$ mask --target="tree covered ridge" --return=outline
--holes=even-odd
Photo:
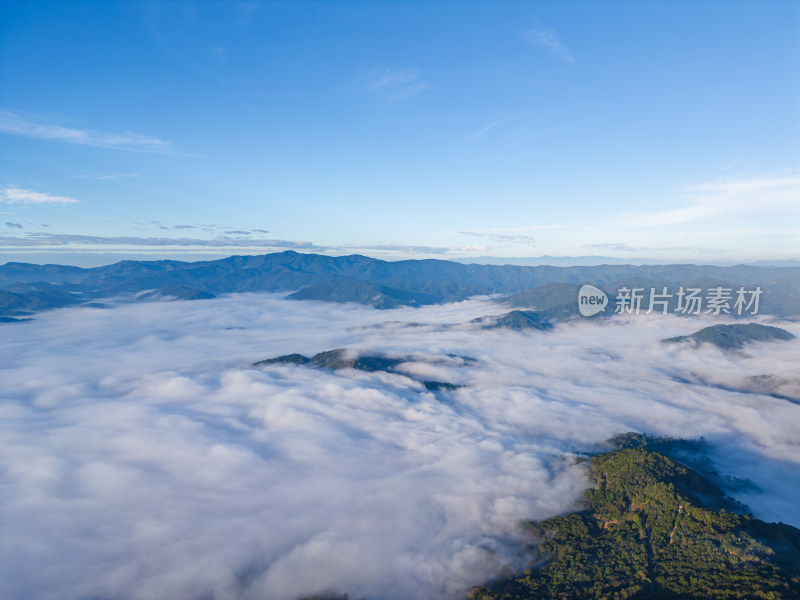
[[[627,434],[615,440],[613,451],[593,456],[588,461],[595,486],[584,493],[584,510],[529,525],[533,535],[541,541],[536,549],[541,566],[470,590],[469,600],[624,599],[629,598],[688,599],[752,599],[787,600],[800,597],[800,530],[782,523],[772,524],[715,505],[726,502],[733,510],[747,508],[726,498],[719,487],[704,475],[673,460],[657,450],[670,450],[678,441]]]

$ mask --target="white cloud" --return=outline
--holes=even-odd
[[[796,193],[800,187],[800,176],[776,176],[764,178],[750,179],[719,180],[712,182],[705,183],[690,187],[686,191],[695,192],[740,196],[739,195],[755,192],[763,192],[777,189],[792,190]]]
[[[54,234],[37,232],[28,234],[25,238],[7,237],[0,237],[0,247],[7,246],[18,246],[23,245],[33,247],[78,246],[126,247],[131,246],[164,247],[187,247],[192,246],[201,247],[232,248],[236,247],[282,249],[299,249],[314,250],[318,248],[309,242],[293,240],[285,240],[244,237],[235,232],[229,232],[238,236],[234,238],[222,236],[211,238],[116,236],[98,236],[74,234]],[[170,229],[161,225],[160,229]]]
[[[537,225],[533,225],[516,227],[490,228],[486,231],[495,232],[512,232],[529,231],[553,229],[559,229],[564,227],[564,225],[558,224],[541,224]]]
[[[779,222],[770,211],[793,209],[800,205],[800,177],[792,174],[748,179],[729,179],[703,183],[685,188],[681,193],[685,206],[663,211],[620,214],[616,222],[622,225],[634,227],[653,227],[679,225],[706,222],[714,220],[729,222],[734,219],[739,220],[743,225],[751,221],[748,215],[762,218],[771,216],[772,222]]]
[[[69,128],[57,125],[48,125],[36,123],[14,113],[6,111],[0,111],[0,132],[18,136],[59,141],[83,145],[123,150],[154,153],[168,153],[172,150],[170,143],[154,137],[132,132],[113,134]]]
[[[126,172],[128,173],[98,174],[88,174],[75,176],[76,179],[86,179],[102,181],[116,181],[126,179],[137,178],[141,176],[141,172]]]
[[[475,237],[487,237],[499,243],[503,243],[513,245],[527,245],[529,246],[536,245],[536,239],[531,236],[522,234],[502,233],[475,231],[457,231],[458,235],[463,235]]]
[[[551,27],[537,22],[534,28],[525,30],[525,36],[529,41],[546,49],[559,58],[570,63],[574,63],[575,59],[570,51]]]
[[[421,79],[421,73],[419,69],[412,68],[406,69],[393,69],[385,68],[377,71],[372,74],[369,81],[365,87],[368,91],[385,95],[394,100],[402,100],[407,99],[423,91],[430,89],[430,85]]]
[[[214,597],[219,600],[286,599],[331,589],[357,597],[429,600],[460,597],[468,587],[494,575],[505,563],[520,566],[518,522],[570,510],[586,483],[584,469],[563,458],[565,452],[590,450],[607,437],[627,429],[676,436],[707,436],[722,472],[751,478],[763,490],[746,498],[757,516],[797,524],[799,407],[779,399],[678,382],[688,372],[726,381],[766,373],[795,373],[800,344],[764,345],[745,357],[662,345],[658,340],[701,328],[706,319],[633,318],[604,325],[588,323],[561,326],[548,335],[444,327],[500,311],[486,300],[387,312],[351,305],[291,302],[269,294],[246,294],[206,301],[63,310],[40,314],[34,322],[4,326],[0,417],[14,425],[0,430],[0,517],[5,526],[0,548],[0,595],[6,598],[112,597],[121,600]],[[418,372],[468,386],[442,398],[405,376],[283,367],[258,371],[247,367],[252,361],[289,352],[311,353],[336,347],[437,357],[451,353],[472,355],[480,361],[469,367],[454,359]]]
[[[492,130],[504,123],[508,122],[512,118],[508,117],[504,117],[496,120],[470,134],[467,138],[468,141],[474,141],[484,136]]]
[[[465,159],[469,161],[480,160],[518,160],[523,157],[535,147],[540,148],[543,140],[552,137],[556,132],[573,126],[573,122],[566,121],[556,108],[542,108],[535,111],[529,111],[499,118],[474,131],[463,140],[462,150],[474,156]]]
[[[77,203],[78,200],[70,197],[53,195],[34,191],[14,186],[6,186],[0,190],[0,202],[10,204],[40,204],[49,203],[64,204]]]

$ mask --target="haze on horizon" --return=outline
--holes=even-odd
[[[96,265],[124,257],[197,259],[285,250],[394,258],[490,256],[509,257],[602,255],[632,261],[726,263],[800,259],[800,110],[800,4],[793,2],[467,2],[456,8],[451,2],[26,2],[12,0],[0,4],[0,260]]]

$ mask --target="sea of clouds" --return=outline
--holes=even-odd
[[[574,463],[574,453],[595,450],[609,437],[627,430],[682,437],[706,436],[716,468],[726,474],[750,479],[755,485],[740,496],[758,517],[800,525],[795,503],[800,489],[800,404],[766,395],[734,390],[756,375],[796,378],[800,342],[763,343],[736,353],[659,342],[664,338],[690,333],[712,322],[701,318],[641,317],[561,324],[548,333],[483,330],[465,325],[471,318],[503,312],[487,298],[440,306],[379,311],[362,306],[290,301],[270,294],[244,294],[205,301],[119,305],[109,309],[75,308],[41,313],[34,322],[0,325],[0,597],[10,600],[285,600],[328,591],[373,600],[451,600],[505,568],[521,568],[530,559],[521,522],[573,510],[589,480],[584,466]],[[253,361],[293,352],[308,355],[340,347],[419,358],[400,374],[329,371],[292,366],[251,369]],[[420,380],[438,380],[465,385],[452,392],[427,392]],[[776,323],[799,336],[799,324]],[[475,364],[448,355],[473,356]]]

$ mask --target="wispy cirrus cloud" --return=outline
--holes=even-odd
[[[684,201],[684,206],[663,211],[621,214],[615,222],[628,226],[664,226],[681,225],[712,220],[739,218],[748,213],[768,214],[765,210],[797,205],[797,201],[800,196],[800,173],[750,178],[734,178],[702,183],[685,188],[681,193]]]
[[[168,231],[171,230],[196,230],[203,231],[215,237],[223,239],[229,235],[235,235],[240,236],[244,235],[251,236],[254,234],[269,234],[269,230],[259,228],[247,229],[237,227],[229,225],[213,224],[184,224],[167,225],[157,220],[151,220],[146,222],[136,222],[135,230],[149,230],[156,229]]]
[[[384,95],[395,101],[404,100],[416,95],[421,92],[430,89],[431,85],[422,79],[420,70],[415,68],[383,68],[373,72],[369,77],[369,81],[366,86],[366,90],[373,93]]]
[[[13,204],[44,204],[48,203],[63,204],[69,204],[80,202],[78,200],[70,197],[53,195],[45,193],[37,192],[27,189],[9,185],[0,189],[0,203]]]
[[[172,152],[171,144],[158,138],[128,131],[121,133],[107,133],[90,130],[82,130],[55,125],[38,123],[20,115],[9,111],[0,111],[0,133],[4,133],[24,137],[57,141],[82,145],[129,151],[166,154]]]
[[[574,127],[577,123],[566,119],[558,107],[543,107],[536,110],[499,117],[473,130],[458,143],[458,149],[473,156],[466,160],[517,160],[541,146],[563,129]]]
[[[457,234],[476,237],[487,237],[497,242],[502,242],[518,244],[532,245],[536,245],[536,239],[531,236],[519,234],[491,233],[489,232],[464,231],[458,231]]]
[[[498,242],[502,242],[515,244],[536,245],[537,241],[534,237],[520,232],[527,232],[543,230],[558,229],[563,227],[563,225],[557,224],[543,224],[537,225],[507,228],[491,228],[480,230],[461,230],[454,232],[458,234],[476,237],[486,237]]]
[[[561,224],[539,224],[535,225],[532,225],[516,227],[491,228],[484,230],[488,232],[510,232],[533,231],[540,230],[559,229],[565,226]]]
[[[500,125],[511,120],[511,117],[502,117],[504,118],[497,119],[475,131],[467,137],[467,141],[471,142],[481,138],[494,129]]]
[[[764,192],[770,190],[792,190],[797,191],[800,187],[800,174],[783,176],[763,177],[752,179],[736,179],[718,180],[689,187],[686,191],[696,193],[721,194],[727,196],[737,196],[754,192]]]
[[[532,43],[544,48],[552,54],[566,62],[573,63],[576,61],[571,52],[552,28],[537,21],[532,29],[526,29],[524,32],[525,38]]]
[[[122,173],[104,174],[103,173],[78,175],[74,177],[77,179],[82,179],[102,181],[115,181],[127,179],[137,178],[141,176],[141,172],[130,172],[126,173]]]

